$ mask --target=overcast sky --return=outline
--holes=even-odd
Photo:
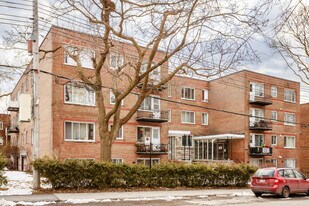
[[[0,64],[21,65],[25,60],[20,60],[16,58],[16,51],[5,50],[1,49],[4,48],[4,39],[2,38],[6,30],[10,30],[14,26],[21,25],[27,25],[31,26],[32,8],[32,1],[22,0],[16,0],[2,1],[0,0],[0,34],[2,34],[0,38],[0,52],[1,52],[0,59]],[[279,56],[275,55],[274,51],[267,46],[261,37],[251,45],[257,50],[262,62],[251,63],[244,66],[244,68],[265,74],[283,78],[296,81],[300,81],[286,66],[283,60]],[[42,40],[50,26],[50,24],[42,24],[48,15],[49,10],[47,6],[48,4],[48,0],[40,1],[40,6],[41,10],[40,17],[44,17],[43,18],[40,24],[43,29],[40,31],[41,33],[40,39]],[[0,93],[11,91],[14,87],[14,85],[19,78],[15,78],[15,81],[0,82]],[[303,84],[301,86],[301,102],[309,102],[309,88]],[[7,101],[4,97],[0,101],[0,112],[4,112],[6,105],[5,107],[3,103]],[[27,52],[23,53],[23,57],[32,58],[26,53]],[[57,21],[54,21],[53,24],[57,23]],[[10,2],[12,3],[5,3]]]

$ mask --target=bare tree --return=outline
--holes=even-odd
[[[260,1],[256,4],[230,0],[219,1],[215,0],[142,0],[138,1],[132,0],[64,0],[54,5],[55,14],[62,16],[72,13],[81,15],[90,23],[86,26],[93,29],[90,31],[100,38],[100,50],[93,60],[94,72],[90,75],[83,70],[80,57],[81,50],[74,48],[63,47],[69,55],[77,63],[76,72],[81,81],[95,91],[96,102],[98,110],[98,116],[99,134],[101,142],[101,161],[111,161],[111,149],[119,128],[128,122],[137,111],[146,97],[164,87],[176,74],[193,75],[208,78],[234,68],[243,62],[255,60],[257,57],[250,44],[252,36],[264,22],[262,16],[269,7],[269,0],[264,2]],[[136,55],[135,59],[124,63],[113,70],[108,66],[110,54],[116,46],[117,42],[124,42],[131,45]],[[102,72],[108,73],[113,80],[110,86],[115,97],[115,103],[111,109],[106,109],[102,87],[106,87],[106,77],[101,76]],[[139,95],[129,111],[123,112],[121,102],[130,94],[138,88]],[[111,119],[114,126],[109,130],[108,124]],[[80,27],[86,27],[82,23]]]
[[[287,7],[283,10],[283,14],[279,22],[275,28],[275,35],[271,44],[279,53],[286,63],[289,69],[291,69],[301,80],[303,82],[309,85],[309,33],[308,35],[309,27],[309,5],[308,1],[299,0],[296,2],[292,3]]]

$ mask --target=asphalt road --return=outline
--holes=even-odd
[[[223,195],[221,196],[210,196],[186,197],[178,199],[168,200],[156,199],[150,200],[144,199],[146,200],[115,200],[107,202],[98,202],[81,204],[63,203],[52,204],[54,205],[69,206],[84,206],[88,205],[95,206],[133,206],[131,205],[138,206],[144,205],[151,206],[191,206],[198,205],[196,206],[205,205],[214,206],[218,205],[223,206],[258,206],[281,206],[286,205],[309,206],[309,196],[301,195],[293,196],[289,198],[280,198],[276,196],[265,196],[257,198],[254,196],[229,196]]]

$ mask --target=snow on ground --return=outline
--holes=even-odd
[[[33,176],[30,174],[25,173],[27,172],[17,171],[4,171],[4,176],[6,176],[7,177],[8,183],[7,185],[3,185],[1,186],[2,190],[0,190],[0,196],[7,195],[28,195],[32,194],[33,190],[32,189]],[[50,186],[47,185],[43,185],[42,183],[42,187],[46,188]]]

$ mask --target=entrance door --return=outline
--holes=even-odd
[[[176,137],[175,137],[171,136],[173,137],[169,137],[168,150],[168,158],[171,160],[176,160]]]
[[[217,156],[218,154],[217,159],[220,160],[224,160],[224,155],[225,147],[224,143],[218,143],[217,146]]]

